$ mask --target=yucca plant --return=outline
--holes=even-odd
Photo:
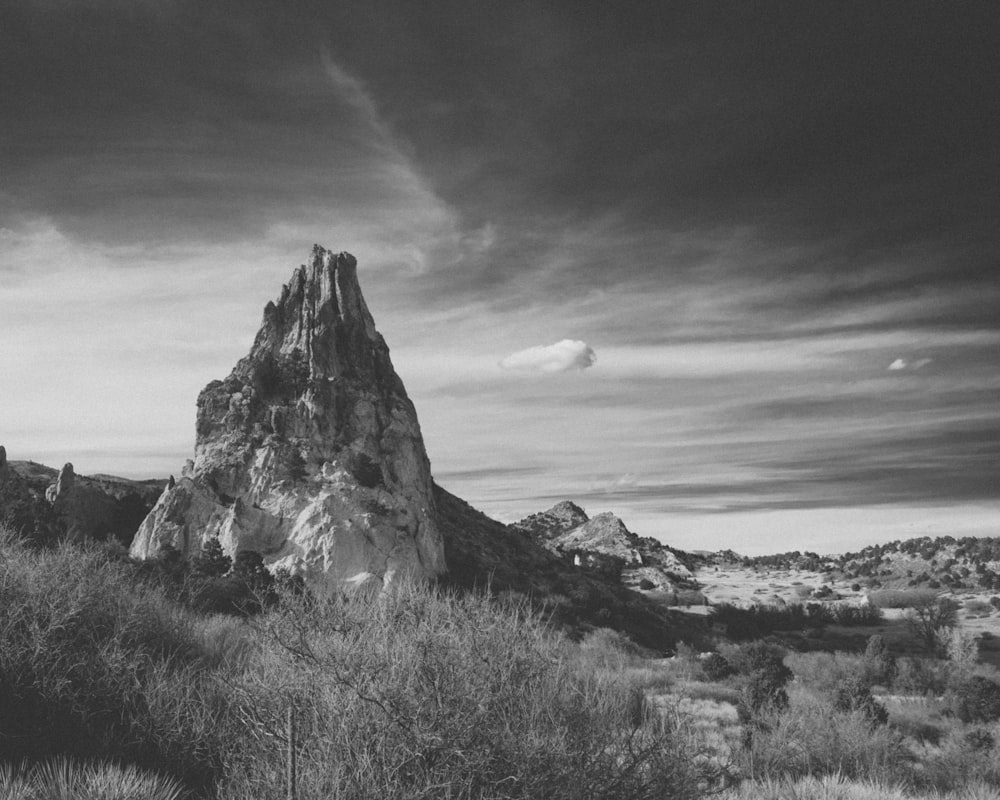
[[[0,800],[180,800],[183,791],[181,785],[171,778],[143,772],[132,766],[121,766],[109,763],[86,763],[60,757],[37,765],[0,765]]]

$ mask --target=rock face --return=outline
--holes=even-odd
[[[276,303],[268,303],[252,349],[225,380],[211,382],[198,397],[195,456],[177,480],[172,480],[136,535],[131,551],[138,558],[152,557],[168,545],[190,555],[215,536],[231,557],[244,550],[260,552],[271,569],[283,569],[333,590],[374,580],[388,582],[401,573],[428,578],[445,570],[442,539],[436,525],[430,469],[414,408],[390,361],[388,348],[375,326],[358,285],[355,258],[347,253],[334,254],[316,245],[308,265],[297,268]]]
[[[590,520],[580,507],[565,500],[547,511],[532,515],[512,526],[529,535],[553,553],[572,559],[577,566],[607,573],[614,572],[626,587],[648,591],[670,591],[680,586],[693,583],[693,573],[676,553],[654,538],[640,537],[628,530],[620,518],[610,513],[601,513]]]

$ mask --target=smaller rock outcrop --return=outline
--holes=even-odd
[[[6,478],[8,471],[6,450],[4,446],[0,445],[0,483]]]
[[[550,551],[573,561],[578,566],[618,577],[625,586],[636,590],[665,592],[693,584],[694,576],[679,554],[657,540],[649,537],[640,537],[629,530],[621,519],[611,513],[601,513],[590,519],[580,507],[568,501],[563,501],[547,511],[532,515],[512,526],[536,540]]]
[[[547,511],[536,513],[511,526],[539,540],[546,540],[555,538],[587,522],[589,518],[582,508],[570,501],[562,501]]]
[[[124,545],[129,545],[139,524],[153,506],[164,485],[162,480],[135,481],[106,475],[86,476],[76,474],[72,464],[68,463],[59,471],[33,461],[8,461],[4,458],[0,474],[0,519],[14,530],[39,541],[49,541],[65,535],[77,538],[105,539],[112,536]]]
[[[68,498],[75,485],[75,475],[74,468],[72,463],[67,462],[60,471],[57,480],[46,489],[46,499],[51,503],[55,504],[59,498]]]

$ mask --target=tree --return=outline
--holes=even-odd
[[[764,711],[781,711],[787,708],[789,700],[785,687],[794,675],[785,664],[782,655],[762,642],[755,642],[747,647],[741,655],[740,671],[746,675],[746,682],[742,690],[737,710],[742,723],[750,723]]]
[[[935,654],[939,652],[939,640],[938,633],[943,629],[952,627],[957,623],[959,604],[948,597],[940,597],[931,592],[921,592],[916,595],[911,608],[906,617],[907,623],[914,634],[923,644],[929,653]]]
[[[232,565],[232,559],[225,553],[217,536],[207,540],[194,560],[193,567],[196,572],[207,577],[220,577],[228,573]]]
[[[881,635],[876,634],[868,638],[864,655],[863,674],[865,682],[870,685],[880,685],[887,686],[891,684],[897,673],[896,659],[892,654]]]
[[[954,666],[956,676],[966,677],[971,674],[973,668],[978,660],[979,648],[978,642],[972,633],[965,631],[958,627],[951,627],[938,630],[938,647],[944,651]]]

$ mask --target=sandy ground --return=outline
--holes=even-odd
[[[855,591],[850,588],[853,582],[832,580],[825,574],[800,570],[757,570],[739,567],[719,567],[700,570],[695,577],[702,585],[701,591],[711,603],[729,603],[742,606],[761,604],[804,603],[821,599],[863,602],[866,596],[864,591]],[[815,597],[816,592],[825,586],[838,596]]]

